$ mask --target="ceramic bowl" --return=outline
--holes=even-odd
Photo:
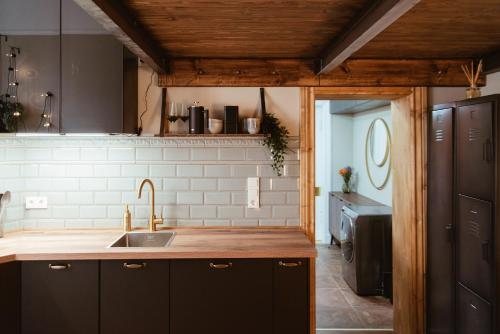
[[[223,126],[223,122],[222,120],[210,118],[209,120],[208,129],[209,130],[211,134],[218,134],[222,132]]]

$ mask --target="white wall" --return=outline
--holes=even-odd
[[[390,106],[355,114],[353,117],[353,149],[353,158],[352,163],[355,179],[356,191],[360,194],[384,204],[392,207],[392,172],[385,187],[381,190],[376,189],[371,183],[366,170],[365,161],[365,147],[366,135],[370,125],[374,119],[381,118],[385,120],[392,134],[392,119]],[[373,177],[376,181],[382,179],[386,172],[386,168],[376,168],[372,170]]]
[[[260,112],[260,95],[258,87],[243,87],[239,88],[229,87],[176,87],[167,89],[167,100],[179,103],[191,104],[197,100],[200,104],[209,109],[211,114],[222,117],[223,109],[224,105],[239,105],[240,117],[254,115]],[[275,114],[289,130],[291,136],[297,136],[299,132],[300,102],[300,88],[296,87],[284,88],[266,88],[266,105],[267,111]],[[145,134],[156,134],[159,132],[160,120],[161,98],[161,88],[156,86],[156,76],[154,76],[152,85],[149,92],[148,105],[149,112],[143,116],[143,127]],[[144,65],[139,68],[139,104],[138,106],[139,114],[144,111],[145,102],[144,97],[146,88],[150,80],[151,69]]]
[[[498,73],[494,73],[487,76],[487,85],[481,89],[482,91],[482,95],[500,94],[500,72],[496,72]]]
[[[331,175],[331,191],[342,191],[343,179],[337,172],[342,168],[348,166],[352,166],[353,158],[353,119],[352,115],[331,115],[329,124],[330,124],[332,134],[331,137],[331,167],[330,171]]]

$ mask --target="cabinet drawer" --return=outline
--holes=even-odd
[[[181,334],[196,334],[205,333],[232,334],[236,333],[243,334],[272,334],[272,259],[233,259],[219,260],[176,260],[171,262],[171,328],[170,333]]]
[[[304,334],[309,333],[309,259],[282,259],[273,261],[273,334]]]
[[[100,334],[111,334],[118,333],[125,334],[148,333],[168,333],[169,327],[169,260],[124,260],[114,261],[101,261],[100,284],[101,282],[100,305]]]
[[[31,261],[22,263],[22,334],[98,334],[99,286],[99,261]]]
[[[2,324],[2,328],[1,332],[4,334],[20,334],[20,314],[21,282],[20,283],[21,276],[20,263],[16,262],[11,262],[0,265],[0,323]]]

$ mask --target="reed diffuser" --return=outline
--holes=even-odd
[[[469,99],[481,96],[481,92],[480,88],[477,87],[477,83],[479,78],[480,72],[481,74],[483,67],[483,63],[481,59],[477,65],[477,69],[475,69],[474,61],[471,62],[471,64],[470,68],[466,65],[462,65],[462,69],[470,84],[470,86],[466,91],[466,95],[468,99]]]

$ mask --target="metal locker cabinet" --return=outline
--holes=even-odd
[[[453,140],[453,108],[445,107],[431,112],[429,130],[429,153],[428,176],[429,180],[428,201],[428,212],[427,251],[430,255],[427,259],[427,333],[453,333],[454,317],[454,285],[453,250]]]
[[[495,173],[494,171],[495,165],[493,131],[493,102],[483,103],[461,106],[457,109],[457,180],[458,193],[485,200],[493,200],[495,187]]]
[[[492,243],[492,227],[491,204],[492,203],[460,195],[458,196],[457,219],[457,242],[456,246],[457,258],[457,280],[468,288],[487,300],[491,300],[494,296],[492,292],[492,280],[493,274],[492,270],[493,258],[491,249]]]

